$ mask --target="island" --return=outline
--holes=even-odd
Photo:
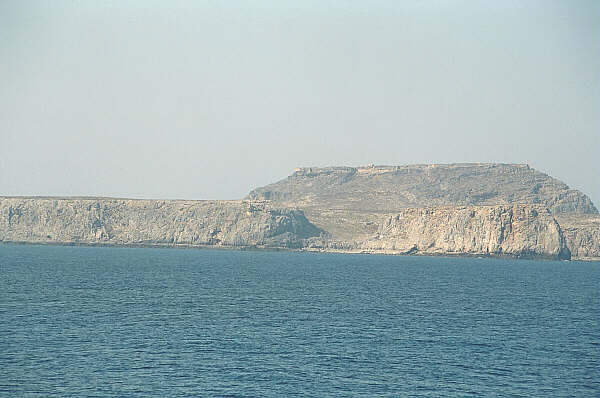
[[[522,164],[466,163],[392,166],[301,168],[285,179],[253,190],[242,200],[219,201],[177,200],[154,200],[78,197],[0,197],[0,242],[59,244],[277,249],[332,252],[429,255],[504,256],[534,258],[600,260],[600,216],[596,207],[585,194],[546,174]]]

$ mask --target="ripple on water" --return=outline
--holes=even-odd
[[[185,396],[341,396],[367,397],[408,395],[433,396],[595,396],[600,390],[599,263],[478,259],[343,255],[333,254],[30,246],[0,245],[0,334],[0,395],[39,397],[122,396],[140,397]]]

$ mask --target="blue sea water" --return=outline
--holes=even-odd
[[[277,252],[40,246],[0,244],[0,396],[13,397],[383,397],[411,396],[596,397],[600,392],[600,263],[463,258],[380,256]]]

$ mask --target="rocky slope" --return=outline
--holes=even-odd
[[[456,164],[450,165],[385,166],[313,168],[300,169],[287,179],[252,191],[245,201],[136,200],[101,198],[0,198],[0,241],[13,242],[136,245],[159,245],[292,248],[307,250],[384,253],[490,255],[526,257],[570,258],[600,260],[600,215],[587,196],[548,176],[523,165],[489,164]]]
[[[328,233],[328,239],[312,239],[310,244],[316,249],[333,250],[433,253],[509,254],[567,258],[569,250],[576,259],[600,259],[600,223],[589,222],[598,217],[598,210],[586,195],[547,175],[525,165],[513,164],[472,164],[302,168],[284,180],[253,190],[247,198],[265,199],[281,205],[301,208],[311,222]],[[516,225],[500,220],[484,223],[485,213],[492,208],[521,215],[530,211],[538,213],[538,217],[527,217]],[[502,244],[489,239],[499,227],[521,233],[508,236],[500,235]],[[463,215],[467,211],[476,215],[467,224]],[[399,216],[394,228],[389,227],[389,220]],[[565,232],[559,227],[565,222]]]
[[[562,259],[569,259],[570,255],[559,225],[546,207],[537,205],[499,205],[495,206],[466,206],[407,209],[389,218],[380,228],[375,238],[364,243],[363,248],[405,253],[440,254],[456,254],[511,255],[519,257],[546,257]]]
[[[298,169],[286,179],[254,190],[248,195],[248,199],[265,199],[284,204],[293,204],[302,208],[339,209],[366,212],[392,212],[407,208],[458,205],[491,205],[520,203],[541,204],[549,208],[553,214],[565,213],[598,214],[597,210],[586,195],[547,175],[522,164],[478,164],[465,164],[388,166],[305,168]]]
[[[395,214],[385,217],[375,234],[360,239],[346,240],[315,238],[309,239],[305,247],[315,250],[324,250],[396,254],[422,254],[427,255],[452,254],[494,256],[537,257],[563,259],[570,259],[571,255],[560,226],[547,208],[540,205],[518,205],[479,206],[449,206],[405,209]]]
[[[318,235],[322,232],[309,222],[300,210],[277,208],[262,202],[234,201],[127,200],[123,199],[67,199],[45,198],[0,198],[0,241],[49,243],[116,244],[121,245],[138,244],[201,246],[205,245],[233,247],[301,247],[303,239]]]

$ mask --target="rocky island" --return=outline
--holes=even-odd
[[[195,201],[173,200],[140,200],[105,198],[1,198],[0,203],[0,240],[8,242],[131,245],[255,247],[274,248],[300,248],[304,239],[321,234],[320,230],[309,222],[301,211],[288,208],[277,208],[260,201]]]
[[[211,247],[242,248],[278,248],[319,251],[400,254],[471,255],[600,260],[600,217],[596,208],[586,195],[549,176],[526,165],[512,164],[479,164],[472,164],[301,168],[284,180],[254,190],[242,201],[135,200],[108,198],[46,198],[0,197],[0,242]]]

